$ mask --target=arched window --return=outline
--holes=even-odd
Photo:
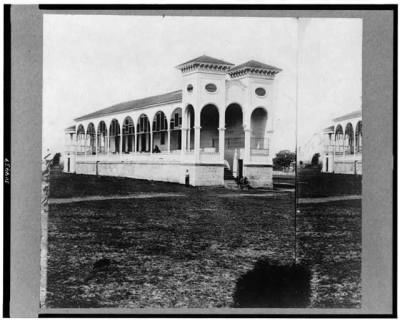
[[[105,122],[103,121],[101,121],[98,126],[97,133],[98,152],[99,154],[103,154],[106,153],[107,132],[107,128]]]
[[[84,154],[85,150],[85,130],[83,125],[81,124],[78,126],[76,140],[77,138],[77,154]]]
[[[159,151],[165,151],[167,150],[168,138],[168,128],[167,119],[165,115],[162,111],[158,111],[155,115],[153,119],[153,125],[152,129],[153,133],[153,147],[154,151],[158,152]]]
[[[194,109],[192,105],[188,105],[185,110],[184,117],[185,115],[186,125],[186,129],[188,129],[189,130],[185,130],[186,138],[186,144],[185,148],[188,152],[189,151],[194,149],[194,134],[195,134],[194,130],[194,126],[195,116]]]
[[[200,148],[205,149],[213,149],[214,152],[217,152],[219,147],[219,130],[218,132],[219,124],[219,112],[217,107],[212,104],[208,104],[202,108],[200,116],[200,124],[201,128],[200,133]]]
[[[356,142],[355,140],[356,147],[356,151],[357,153],[361,153],[362,151],[362,121],[359,121],[356,126],[356,131],[355,136]]]
[[[181,150],[182,132],[182,110],[181,108],[177,108],[172,112],[170,122],[170,149],[171,151],[176,150]]]
[[[109,149],[111,153],[119,153],[120,147],[120,126],[118,120],[114,119],[113,119],[110,125],[110,130],[109,145]]]
[[[346,125],[345,132],[345,136],[344,140],[345,152],[347,154],[354,154],[354,134],[353,127],[351,123],[349,123]]]
[[[86,150],[87,154],[92,155],[96,154],[96,147],[95,143],[96,136],[95,127],[93,123],[90,123],[87,128],[86,142],[87,148]]]
[[[148,118],[147,115],[143,114],[138,118],[137,127],[137,151],[140,152],[150,152],[150,123]]]
[[[262,107],[258,107],[252,112],[251,117],[251,150],[265,150],[269,153],[269,141],[266,135],[267,124],[268,114],[266,110]]]
[[[228,150],[238,148],[244,148],[244,141],[243,118],[243,114],[241,106],[238,104],[230,104],[227,108],[225,112],[225,150]]]
[[[341,125],[340,124],[336,126],[335,133],[335,151],[338,155],[339,154],[343,153],[343,129]]]
[[[122,152],[125,153],[129,153],[134,151],[134,146],[135,146],[134,142],[135,136],[135,130],[133,121],[131,117],[127,116],[124,121],[123,123],[122,142]]]

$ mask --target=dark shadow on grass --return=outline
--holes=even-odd
[[[310,284],[311,274],[309,270],[306,266],[297,264],[287,265],[279,265],[271,261],[265,260],[260,260],[255,263],[254,269],[241,276],[237,282],[233,298],[234,302],[233,307],[240,308],[303,308],[309,306],[311,293]]]

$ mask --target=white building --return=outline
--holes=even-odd
[[[74,125],[65,130],[67,138],[64,171],[82,174],[95,174],[184,183],[187,170],[191,185],[224,185],[224,172],[231,172],[233,176],[246,176],[251,186],[258,187],[272,186],[272,159],[269,148],[273,131],[272,120],[274,112],[273,103],[273,79],[281,70],[275,67],[252,60],[237,66],[205,55],[176,66],[182,72],[182,89],[164,94],[121,103],[77,118]]]
[[[322,172],[330,172],[352,174],[362,174],[362,127],[361,110],[355,111],[337,118],[333,119],[333,125],[324,130],[325,136],[325,146]]]

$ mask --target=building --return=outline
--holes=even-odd
[[[358,110],[333,119],[333,124],[324,130],[325,144],[322,172],[329,172],[351,174],[362,174],[362,127],[361,110]]]
[[[77,118],[74,125],[65,130],[67,138],[64,171],[82,174],[95,174],[184,183],[186,174],[189,173],[190,185],[224,185],[224,171],[230,171],[234,177],[246,176],[253,187],[263,187],[272,186],[272,160],[269,150],[273,130],[272,125],[273,111],[273,84],[275,75],[282,71],[275,67],[252,60],[236,66],[228,62],[204,55],[176,66],[182,72],[182,89],[159,95],[121,103]]]

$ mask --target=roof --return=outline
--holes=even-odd
[[[233,66],[234,64],[227,62],[223,60],[218,59],[205,55],[203,55],[196,58],[183,63],[175,67],[179,69],[184,66],[191,64],[207,64],[222,65]]]
[[[334,131],[334,126],[332,125],[328,127],[323,130],[324,133],[333,133]]]
[[[115,113],[133,110],[140,109],[156,105],[169,104],[169,103],[180,102],[182,101],[182,90],[175,91],[159,95],[152,96],[140,99],[133,100],[126,102],[120,103],[97,111],[80,117],[75,119],[75,121],[79,121]]]
[[[76,129],[76,127],[77,126],[73,125],[68,127],[64,130],[67,131],[75,131]]]
[[[343,115],[339,117],[333,119],[334,122],[336,122],[340,121],[354,118],[361,117],[361,109],[354,111]]]
[[[238,65],[234,67],[229,70],[229,73],[244,69],[256,69],[269,70],[273,71],[278,72],[282,71],[282,69],[266,64],[259,62],[255,60],[250,60],[242,64]]]

